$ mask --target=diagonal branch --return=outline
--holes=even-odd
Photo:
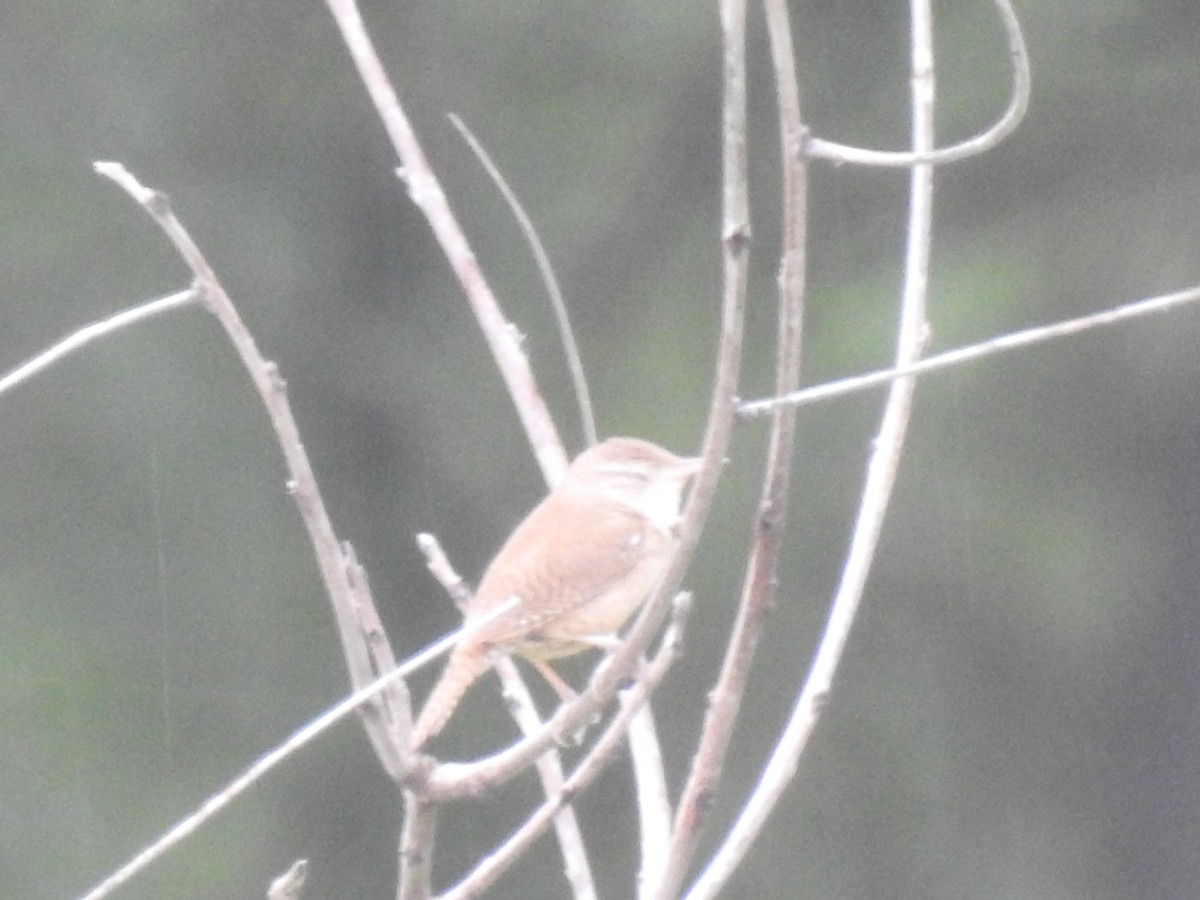
[[[303,747],[357,710],[451,649],[461,635],[460,629],[447,635],[354,692],[309,721],[284,741],[263,755],[219,791],[208,798],[194,811],[180,820],[126,863],[82,896],[80,900],[101,900],[192,834],[273,769]],[[512,608],[513,603],[505,603],[488,615],[499,615]]]
[[[539,391],[530,366],[520,346],[517,334],[505,317],[454,214],[381,63],[354,0],[326,0],[360,76],[403,166],[399,171],[415,204],[423,212],[474,311],[547,482],[553,486],[566,468],[566,458],[560,438]]]
[[[930,356],[915,362],[869,373],[852,376],[797,390],[781,396],[745,402],[738,407],[738,417],[751,418],[767,414],[783,405],[803,406],[885,385],[900,379],[948,368],[996,354],[1084,332],[1096,328],[1168,311],[1200,300],[1200,286],[1194,286],[1180,291],[1129,302],[1113,308],[1048,325],[1036,326]]]
[[[289,473],[288,488],[294,498],[307,531],[334,614],[352,685],[357,688],[370,683],[376,674],[372,651],[367,644],[359,609],[373,605],[364,580],[353,578],[347,557],[334,532],[285,392],[286,385],[275,364],[264,359],[241,317],[194,240],[173,213],[166,195],[143,186],[120,162],[96,162],[94,170],[114,181],[142,206],[170,240],[193,273],[196,289],[227,335],[258,392],[277,437]],[[401,685],[393,691],[372,701],[373,712],[363,720],[380,762],[395,777],[400,776],[394,727],[406,734],[411,724],[409,707]],[[389,701],[405,697],[398,707]]]
[[[135,323],[174,309],[194,304],[201,298],[196,288],[190,288],[122,311],[82,327],[73,332],[49,348],[41,352],[0,377],[0,394],[33,377],[65,357],[94,341]]]

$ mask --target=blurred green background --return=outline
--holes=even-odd
[[[727,894],[732,897],[1067,898],[1193,897],[1200,878],[1200,610],[1198,584],[1200,310],[1187,309],[942,373],[923,380],[894,506],[844,667],[799,777]],[[473,320],[425,226],[392,175],[395,161],[322,3],[16,2],[0,11],[1,372],[88,321],[187,285],[187,272],[148,219],[90,163],[113,158],[171,196],[264,349],[280,365],[337,529],[359,549],[398,654],[412,652],[457,622],[412,544],[416,530],[433,530],[471,578],[540,493],[539,477]],[[64,898],[82,891],[347,688],[330,616],[267,422],[214,320],[190,309],[124,331],[0,398],[0,898]],[[685,453],[699,445],[719,301],[719,38],[714,3],[368,2],[363,10],[436,168],[527,350],[572,451],[580,434],[547,304],[517,228],[444,115],[459,112],[488,146],[540,227],[570,300],[604,432],[641,434]],[[1200,4],[1177,0],[1021,3],[1033,60],[1034,100],[1023,128],[994,153],[939,170],[931,305],[932,351],[1200,282]],[[399,801],[353,722],[303,752],[119,896],[134,898],[256,897],[294,857],[312,860],[309,900],[393,896]],[[877,392],[806,408],[781,587],[705,847],[724,831],[770,748],[809,660],[837,576],[882,395]],[[814,165],[806,381],[886,366],[891,351],[903,235],[906,175]],[[817,0],[793,5],[808,121],[820,136],[897,149],[907,140],[907,21],[903,3]],[[657,706],[672,780],[682,778],[731,617],[757,488],[764,425],[742,426],[690,585],[697,598],[686,649]],[[986,3],[938,5],[939,133],[943,143],[973,134],[1002,111],[1009,83],[1001,29]],[[754,268],[743,397],[761,395],[770,381],[777,205],[773,96],[759,12],[752,11]],[[604,897],[631,896],[635,862],[628,773],[620,764],[579,805]],[[506,795],[452,810],[443,820],[437,880],[446,884],[511,826],[537,792],[525,782]],[[475,690],[438,747],[464,757],[511,735],[489,687]],[[563,896],[557,851],[546,842],[494,897]]]

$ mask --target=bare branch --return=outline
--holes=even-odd
[[[638,877],[638,884],[644,886],[658,883],[662,869],[668,858],[671,834],[672,811],[656,724],[649,700],[640,704],[629,719],[628,740],[636,783],[634,793],[638,814],[641,868]],[[622,706],[632,702],[626,692],[617,695]]]
[[[195,811],[179,821],[120,868],[86,893],[80,900],[101,900],[193,833],[267,773],[308,743],[395,683],[423,667],[451,649],[462,634],[460,630],[450,633],[411,657],[391,671],[359,689],[304,725],[283,742],[266,753],[218,792],[209,797]],[[506,603],[487,616],[499,615],[513,607],[514,603]]]
[[[516,195],[485,149],[459,116],[450,113],[449,119],[470,147],[503,196],[527,241],[543,281],[554,312],[561,341],[572,379],[580,414],[584,440],[588,446],[596,444],[598,439],[593,407],[586,376],[564,298],[549,258],[533,224]]]
[[[430,533],[423,532],[416,535],[415,539],[419,549],[425,558],[427,567],[431,574],[445,590],[460,611],[464,610],[472,595],[470,587],[451,564],[436,536]]]
[[[796,415],[775,416],[768,443],[764,482],[742,592],[732,633],[715,689],[711,690],[709,704],[699,741],[677,810],[669,853],[661,882],[643,896],[665,898],[676,896],[694,854],[712,797],[716,792],[765,616],[774,603],[776,588],[775,570],[786,521]],[[798,150],[803,133],[800,94],[786,0],[766,0],[765,10],[777,91],[783,203],[776,359],[776,391],[786,393],[798,386],[800,374],[807,207],[807,175],[804,161]]]
[[[400,841],[399,875],[397,894],[398,900],[427,900],[431,895],[432,866],[438,808],[436,804],[427,802],[418,796],[406,791],[404,795],[405,812]]]
[[[500,308],[432,170],[376,52],[354,0],[327,0],[327,4],[402,165],[401,173],[413,202],[421,209],[469,301],[510,394],[540,466],[549,484],[555,485],[568,464],[559,435],[537,387],[531,368],[515,333]]]
[[[890,391],[871,460],[847,559],[826,628],[792,715],[758,783],[726,839],[687,896],[691,900],[715,897],[737,868],[795,774],[797,763],[819,716],[819,699],[828,696],[863,592],[893,488],[911,410],[915,379],[896,380]],[[906,364],[918,357],[928,332],[925,309],[932,224],[933,166],[919,163],[911,171],[905,271],[897,350],[897,364]],[[912,146],[917,153],[927,152],[934,144],[934,72],[930,0],[911,0],[912,30]]]
[[[167,195],[144,186],[119,162],[95,162],[94,169],[115,182],[134,198],[160,227],[194,274],[196,290],[222,327],[251,378],[275,431],[289,474],[288,488],[295,500],[310,540],[335,617],[352,685],[357,688],[370,683],[376,674],[371,651],[367,646],[359,610],[374,605],[361,578],[354,584],[347,567],[347,560],[330,521],[286,395],[285,384],[276,365],[262,357],[253,338],[198,246],[172,211]],[[380,723],[394,723],[405,736],[412,725],[407,699],[397,708],[390,708],[389,699],[398,695],[394,692],[375,701],[379,708],[364,720],[366,731],[385,769],[392,767],[391,759],[406,749],[405,745],[395,746],[394,735],[398,732]],[[375,639],[387,642],[381,630]]]
[[[851,146],[811,137],[805,142],[804,153],[813,158],[822,158],[841,163],[883,167],[908,167],[919,163],[942,164],[959,160],[985,152],[998,144],[1018,127],[1027,110],[1031,89],[1031,78],[1028,54],[1019,21],[1010,0],[994,0],[998,12],[1004,27],[1013,69],[1013,87],[1008,107],[1000,119],[982,133],[945,148],[906,152],[889,152]]]
[[[742,403],[738,409],[738,416],[748,418],[764,415],[783,405],[803,406],[888,384],[897,380],[948,368],[996,354],[1169,310],[1200,300],[1200,285],[1172,293],[1130,302],[1114,308],[1048,325],[1034,327],[934,355],[913,363],[845,378],[798,390],[782,396]]]
[[[19,384],[33,377],[65,357],[95,340],[136,323],[168,311],[195,303],[200,297],[200,293],[193,287],[122,311],[78,329],[49,348],[21,364],[0,378],[0,395]]]

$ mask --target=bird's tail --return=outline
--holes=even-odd
[[[430,738],[440,732],[471,685],[492,666],[485,652],[481,647],[460,644],[452,652],[443,673],[430,694],[413,728],[411,743],[412,749],[418,749]]]

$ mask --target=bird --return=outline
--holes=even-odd
[[[516,653],[530,660],[562,696],[570,689],[545,661],[595,648],[610,649],[617,643],[616,633],[652,592],[666,574],[674,548],[684,487],[700,468],[700,458],[681,457],[650,441],[629,437],[612,437],[583,451],[570,465],[559,483],[516,527],[486,569],[477,590],[465,606],[463,630],[414,725],[409,745],[416,750],[441,731],[468,690],[501,657]]]

